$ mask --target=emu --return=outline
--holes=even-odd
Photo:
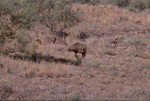
[[[68,52],[74,52],[75,54],[76,59],[77,57],[77,65],[80,65],[82,62],[82,58],[86,58],[85,57],[87,53],[87,49],[85,44],[77,43],[76,43],[72,45],[68,48]]]

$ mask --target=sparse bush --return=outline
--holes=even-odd
[[[91,3],[92,0],[72,0],[72,2],[77,3],[85,4],[86,3]]]
[[[136,8],[131,5],[130,5],[126,8],[130,11],[135,12],[138,10]]]
[[[11,40],[9,39],[14,39],[15,37],[15,33],[13,29],[11,29],[11,25],[9,21],[9,17],[4,16],[6,15],[1,15],[0,18],[0,47],[1,45],[0,53],[5,54],[3,53],[7,53],[7,51],[4,51],[3,48],[4,44],[9,41]]]
[[[147,8],[150,8],[150,0],[147,0],[146,5],[147,3]]]
[[[16,34],[17,32],[16,31],[21,28],[29,28],[38,17],[38,6],[36,2],[36,0],[32,1],[28,0],[20,0],[22,1],[14,0],[3,0],[5,1],[0,0],[0,43],[2,47],[5,43],[7,43],[8,39],[10,42],[10,39],[14,39],[15,41]]]
[[[119,7],[126,7],[130,4],[130,0],[112,0],[113,3]]]
[[[0,6],[1,13],[0,11],[1,15],[3,15],[10,16],[10,20],[12,21],[10,21],[13,26],[24,27],[28,27],[32,25],[34,21],[36,21],[38,18],[38,12],[40,7],[39,6],[37,2],[35,1],[37,0],[20,0],[22,1],[14,0],[6,0],[4,1],[0,1],[0,4],[1,8]]]
[[[85,4],[90,4],[94,5],[99,4],[107,4],[112,2],[112,0],[71,0],[72,3],[76,3]]]
[[[56,33],[56,29],[59,25],[63,25],[62,26],[61,30],[65,30],[64,29],[73,25],[78,21],[78,17],[77,13],[72,10],[71,8],[71,4],[70,2],[66,0],[62,0],[61,2],[55,2],[51,8],[47,10],[47,11],[42,14],[41,21],[45,24],[50,28],[52,32]]]
[[[77,37],[80,39],[84,40],[90,37],[84,32],[81,32]]]
[[[18,32],[17,30],[17,38],[18,44],[18,48],[20,51],[21,52],[22,52],[28,55],[32,55],[31,56],[35,54],[35,47],[32,43],[31,37],[30,37],[28,33],[23,30],[19,30]]]
[[[132,6],[137,9],[140,10],[144,10],[146,7],[145,3],[143,2],[145,1],[140,0],[136,0],[129,5]]]
[[[3,1],[1,0],[0,3],[0,45],[3,46],[7,41],[8,39],[10,42],[10,39],[16,40],[17,37],[18,44],[19,44],[17,48],[22,52],[29,54],[33,54],[34,52],[34,47],[31,42],[31,38],[29,38],[29,33],[25,33],[25,29],[28,28],[34,24],[34,22],[40,21],[39,20],[39,10],[41,9],[40,4],[37,0],[20,0],[22,1],[14,0],[7,0]],[[21,29],[24,29],[24,31],[22,30],[21,32]],[[9,53],[5,51],[4,53]],[[3,52],[3,50],[0,51]]]
[[[38,9],[39,7],[38,3],[35,2],[35,0],[30,1],[32,0],[24,0],[23,2],[18,5],[22,5],[21,6],[20,10],[14,11],[11,13],[12,21],[12,23],[20,27],[23,27],[28,28],[33,24],[35,24],[33,23],[39,19],[38,13]]]
[[[13,29],[12,30],[12,25],[10,20],[10,16],[6,14],[5,16],[5,13],[1,11],[1,8],[0,10],[0,44],[3,44],[7,39],[14,38],[15,33]]]

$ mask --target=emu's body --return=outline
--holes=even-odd
[[[68,48],[68,51],[71,52],[71,51],[75,53],[75,55],[79,53],[83,55],[81,56],[84,57],[86,56],[87,48],[86,50],[86,45],[80,43],[76,43],[72,45]]]

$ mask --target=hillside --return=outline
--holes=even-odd
[[[0,99],[14,100],[17,99],[23,99],[30,100],[28,99],[39,100],[111,100],[150,100],[150,39],[150,15],[147,11],[139,12],[132,12],[124,8],[120,8],[116,6],[110,5],[92,5],[72,4],[72,10],[80,12],[82,20],[74,26],[71,27],[65,30],[71,34],[66,38],[67,46],[62,39],[57,39],[56,43],[53,43],[54,36],[48,29],[45,25],[40,24],[36,24],[29,32],[31,37],[38,45],[37,51],[39,55],[37,56],[38,61],[32,61],[29,56],[19,55],[16,53],[11,57],[0,55]],[[73,52],[72,53],[67,51],[68,47],[77,42],[79,42],[87,45],[87,55],[83,61],[82,65],[76,66],[76,59]],[[36,42],[37,36],[41,42],[41,44]]]

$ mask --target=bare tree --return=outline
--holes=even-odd
[[[71,3],[66,0],[63,0],[59,2],[50,2],[52,6],[49,8],[45,9],[43,13],[42,14],[42,22],[49,28],[51,29],[49,30],[57,36],[55,37],[53,43],[55,43],[57,39],[57,37],[59,37],[63,39],[65,41],[66,41],[66,37],[70,34],[65,31],[67,27],[68,28],[72,26],[78,22],[79,20],[77,13],[72,10],[71,7]]]

